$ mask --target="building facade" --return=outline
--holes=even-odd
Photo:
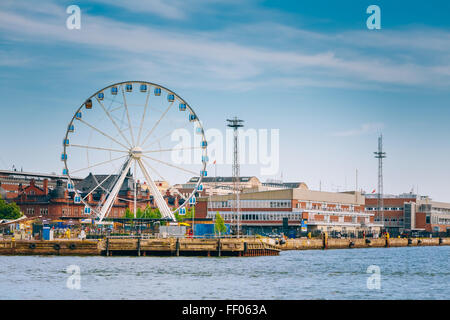
[[[70,191],[67,187],[67,181],[57,180],[54,188],[49,187],[48,179],[42,180],[42,187],[37,185],[34,179],[31,179],[29,185],[25,186],[19,184],[16,198],[10,197],[7,201],[13,201],[20,207],[22,212],[28,217],[40,216],[44,219],[52,220],[69,219],[76,221],[93,218],[91,214],[87,213],[85,203],[75,200],[75,191]],[[91,174],[84,179],[77,182],[75,187],[90,207],[94,208],[103,203],[107,195],[107,191],[115,181],[116,177],[103,175],[93,175]],[[109,213],[108,217],[113,218],[120,218],[124,217],[127,209],[134,211],[134,184],[132,175],[127,175]],[[142,188],[137,183],[137,200],[136,205],[138,209],[144,210],[149,206],[152,208],[156,208],[153,197],[147,188]],[[164,197],[169,206],[174,206],[177,202],[177,198],[167,193]],[[97,187],[99,181],[104,181],[102,189]]]
[[[368,234],[379,233],[381,224],[374,222],[374,213],[364,211],[365,199],[359,192],[345,193],[324,192],[309,190],[302,186],[302,188],[240,193],[240,206],[241,210],[240,223],[243,233],[250,234],[266,234],[283,232],[296,233],[300,232],[302,224],[306,227],[306,232],[318,233],[320,232],[339,233],[343,235],[356,235],[361,232]],[[223,217],[226,223],[236,224],[237,220],[235,195],[214,196],[199,199],[196,209],[196,218],[207,218],[214,219],[217,213]]]
[[[375,221],[382,223],[384,227],[390,234],[394,236],[406,233],[416,232],[417,233],[448,233],[450,230],[450,203],[440,202],[434,201],[426,196],[421,196],[411,193],[406,193],[398,195],[383,195],[383,208],[378,209],[378,195],[365,195],[365,206],[367,212],[371,212],[375,214]]]

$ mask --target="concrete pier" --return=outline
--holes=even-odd
[[[300,250],[323,249],[339,249],[356,248],[387,247],[400,247],[423,246],[429,246],[450,245],[450,238],[393,238],[387,239],[383,238],[373,239],[365,238],[367,239],[327,239],[325,246],[323,239],[287,239],[285,244],[278,246],[282,250]]]

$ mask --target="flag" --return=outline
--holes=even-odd
[[[370,193],[375,193],[376,191],[376,189],[372,189],[374,190]]]
[[[213,164],[215,165],[216,164],[216,160],[214,160]]]

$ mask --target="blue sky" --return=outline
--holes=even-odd
[[[413,187],[437,200],[450,201],[450,171],[448,166],[450,155],[450,31],[449,1],[255,1],[213,0],[181,1],[175,0],[121,1],[105,0],[83,1],[3,1],[0,5],[0,90],[1,96],[0,167],[9,168],[14,165],[27,171],[60,172],[61,139],[76,108],[95,91],[114,82],[136,79],[159,83],[172,89],[189,102],[199,115],[205,127],[225,130],[225,118],[237,115],[251,128],[280,129],[281,170],[278,175],[261,179],[282,177],[286,181],[305,181],[311,188],[335,191],[354,188],[355,170],[359,170],[359,186],[370,192],[377,185],[377,164],[372,152],[376,150],[378,133],[383,132],[388,157],[385,162],[385,193],[409,192]],[[81,7],[81,30],[67,30],[65,8],[73,3]],[[373,3],[381,7],[381,30],[368,30],[366,8]],[[240,170],[244,175],[259,175],[259,166],[247,165]],[[217,168],[218,174],[231,175],[231,167],[223,165]]]

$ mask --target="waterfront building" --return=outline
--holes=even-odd
[[[374,221],[374,212],[365,212],[365,197],[359,192],[326,192],[309,190],[305,184],[297,188],[252,192],[243,192],[240,196],[240,204],[241,212],[240,223],[244,234],[266,234],[283,232],[288,233],[292,236],[300,234],[301,226],[307,227],[305,232],[319,233],[325,231],[332,234],[353,235],[364,232],[371,234],[379,233],[381,224]],[[207,218],[214,219],[217,212],[224,218],[225,222],[233,224],[238,220],[234,211],[235,205],[235,195],[215,195],[198,199],[196,207],[196,218]]]
[[[375,221],[383,224],[386,231],[393,235],[415,232],[416,233],[450,233],[450,203],[434,201],[427,196],[422,196],[412,193],[406,193],[398,195],[383,195],[383,207],[379,212],[378,207],[378,198],[377,194],[365,194],[365,202],[366,212],[371,212],[375,213]]]
[[[72,190],[68,189],[67,181],[58,179],[54,188],[51,188],[47,179],[42,180],[42,186],[39,186],[34,179],[30,179],[29,185],[24,186],[19,184],[16,198],[10,197],[7,200],[16,202],[27,217],[40,216],[47,220],[70,219],[75,222],[91,217],[85,209],[85,204],[76,198],[76,193]],[[112,185],[118,176],[96,175],[89,174],[86,178],[76,182],[75,187],[78,191],[81,197],[85,198],[91,208],[95,208],[100,203],[104,201],[107,194],[106,190]],[[108,217],[113,218],[120,218],[124,217],[126,210],[134,211],[134,183],[132,175],[129,172],[121,188]],[[141,184],[137,182],[137,208],[143,210],[148,206],[156,208],[153,197],[147,189],[141,188]],[[175,201],[169,196],[164,197],[169,205]],[[103,180],[102,187],[95,187]]]

